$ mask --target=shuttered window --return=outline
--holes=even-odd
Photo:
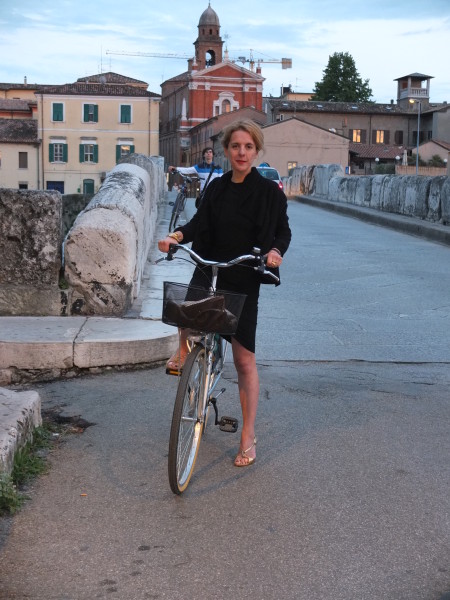
[[[68,147],[66,143],[50,143],[49,146],[49,162],[63,162],[67,163],[68,159]]]
[[[98,121],[98,105],[94,104],[84,104],[83,107],[83,121],[86,122],[93,122],[97,123]]]
[[[135,150],[135,146],[133,145],[126,144],[122,144],[120,145],[116,145],[116,162],[117,162],[122,158],[128,155],[133,154]]]
[[[120,122],[123,123],[131,123],[131,105],[121,105],[120,108]]]
[[[79,159],[80,163],[98,163],[98,148],[97,144],[91,144],[87,143],[85,144],[80,144],[79,149]]]
[[[64,107],[63,103],[53,103],[52,106],[52,120],[62,122],[63,120],[64,114]]]

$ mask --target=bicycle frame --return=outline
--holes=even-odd
[[[222,373],[227,346],[227,342],[216,333],[206,332],[195,332],[187,338],[192,346],[185,362],[178,386],[173,413],[169,443],[168,470],[170,487],[175,494],[181,494],[187,487],[194,469],[202,435],[206,426],[209,408],[212,404],[215,412],[215,423],[222,431],[235,432],[238,427],[237,419],[223,416],[219,421],[216,399],[225,389],[216,392]],[[219,268],[229,267],[248,261],[256,262],[257,266],[251,268],[271,276],[275,280],[279,280],[274,274],[265,270],[264,258],[258,249],[254,247],[252,255],[243,255],[227,262],[210,261],[203,259],[188,247],[180,244],[172,244],[166,257],[159,260],[172,260],[174,253],[181,249],[190,255],[191,259],[198,265],[211,267],[212,275],[208,292],[212,295],[216,293]],[[237,318],[240,312],[236,311]]]

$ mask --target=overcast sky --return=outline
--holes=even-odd
[[[265,95],[279,96],[281,85],[291,85],[294,91],[311,92],[316,82],[321,80],[330,55],[336,52],[350,52],[363,81],[368,78],[375,102],[396,101],[396,78],[415,72],[433,76],[431,83],[431,102],[450,101],[449,47],[450,43],[450,0],[284,0],[279,1],[255,0],[212,0],[211,5],[219,17],[222,37],[232,59],[242,56],[266,60],[292,58],[292,69],[283,70],[280,63],[261,63]],[[149,90],[159,94],[161,82],[187,70],[187,59],[126,56],[106,54],[111,51],[193,55],[199,18],[208,5],[208,0],[195,1],[175,0],[166,3],[153,0],[120,1],[116,0],[50,0],[1,0],[0,23],[1,82],[22,83],[26,75],[29,83],[50,84],[72,83],[79,77],[110,71],[148,82]]]

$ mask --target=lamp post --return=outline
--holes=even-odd
[[[395,174],[397,174],[397,168],[400,163],[400,160],[401,158],[398,154],[395,158]]]
[[[417,135],[416,154],[416,175],[418,175],[419,153],[419,147],[420,127],[421,105],[421,101],[412,99],[408,101],[412,104],[417,103],[418,105],[418,110],[417,131]]]

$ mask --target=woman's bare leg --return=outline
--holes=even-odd
[[[244,466],[248,464],[249,460],[256,457],[256,450],[254,446],[255,434],[255,424],[259,395],[259,378],[257,370],[255,354],[246,349],[232,337],[232,346],[234,362],[237,371],[239,392],[243,419],[243,423],[240,444],[240,451],[250,449],[244,458],[240,452],[234,461],[236,465]]]

